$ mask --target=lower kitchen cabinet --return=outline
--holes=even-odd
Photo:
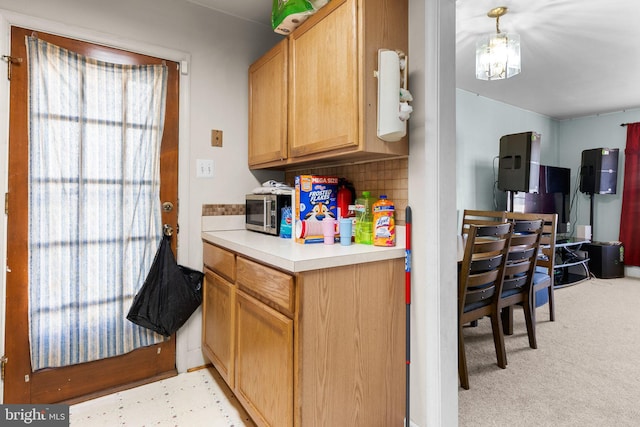
[[[236,295],[235,286],[217,274],[205,267],[205,273],[203,299],[203,310],[206,314],[203,318],[203,332],[202,347],[206,356],[214,365],[226,382],[233,388],[234,378],[233,365],[235,329],[234,324],[235,318],[233,314]]]
[[[278,426],[287,427],[293,426],[293,321],[252,297],[238,290],[236,302],[237,328],[236,377],[235,388],[236,396],[258,425]]]
[[[225,272],[225,277],[234,277],[233,283],[220,276],[214,267],[207,271],[203,312],[203,346],[206,355],[222,375],[257,426],[349,426],[384,427],[403,424],[405,412],[405,331],[404,258],[398,258],[294,273],[281,270],[205,242],[205,253],[218,253],[218,259],[232,260],[234,270]]]

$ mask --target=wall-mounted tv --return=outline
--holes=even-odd
[[[558,213],[558,218],[557,233],[567,233],[569,228],[570,190],[570,184],[571,170],[567,168],[541,165],[539,177],[539,193],[530,193],[518,192],[513,195],[513,212],[538,213]]]

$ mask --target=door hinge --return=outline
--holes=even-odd
[[[8,361],[8,358],[4,354],[0,359],[0,377],[4,382],[5,374],[5,366]]]
[[[9,206],[8,197],[8,193],[5,193],[4,210],[6,215],[8,215]]]
[[[7,73],[7,77],[9,81],[11,80],[12,72],[12,65],[15,64],[19,64],[23,62],[23,58],[14,57],[7,55],[2,55],[2,59],[6,61],[8,65]]]

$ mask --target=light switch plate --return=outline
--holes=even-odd
[[[213,160],[209,159],[197,159],[197,178],[214,178],[214,164]]]
[[[220,130],[212,130],[211,133],[211,146],[218,147],[222,147],[223,139],[223,132]]]

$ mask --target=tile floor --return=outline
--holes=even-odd
[[[255,427],[213,367],[210,367],[178,375],[171,378],[73,405],[70,408],[70,427],[103,427],[128,426],[133,427],[156,426],[195,427],[199,426],[216,427]]]

